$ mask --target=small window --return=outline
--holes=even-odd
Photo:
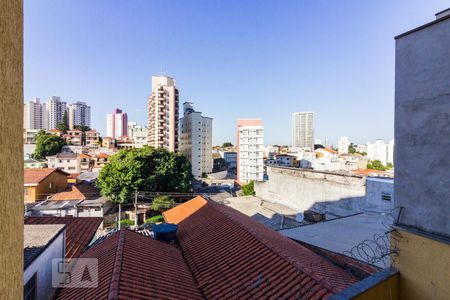
[[[24,300],[32,300],[37,299],[37,294],[36,290],[37,286],[37,273],[34,273],[33,275],[24,286]]]
[[[391,201],[391,194],[389,193],[382,192],[381,194],[382,200],[387,201]]]

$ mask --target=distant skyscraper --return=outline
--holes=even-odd
[[[48,129],[47,105],[46,103],[41,103],[39,98],[34,98],[33,101],[27,102],[29,103],[24,104],[24,129],[44,129],[44,130]]]
[[[348,137],[344,136],[342,137],[341,137],[338,143],[338,153],[341,154],[347,154],[348,152],[348,148],[350,144]]]
[[[149,145],[158,148],[164,148],[170,151],[178,152],[179,110],[179,92],[176,86],[176,82],[173,78],[166,76],[152,76],[152,93],[148,100],[148,141]]]
[[[107,114],[107,135],[108,137],[117,138],[123,136],[128,136],[128,120],[127,113],[122,112],[122,110],[117,108],[115,108],[112,114]]]
[[[292,146],[307,149],[314,152],[314,116],[313,112],[296,112],[292,114]]]
[[[68,120],[69,124],[68,124],[70,129],[74,129],[72,128],[77,125],[82,125],[90,127],[91,123],[90,106],[86,105],[86,103],[84,102],[76,102],[68,105]]]
[[[61,102],[61,98],[56,96],[52,96],[48,102],[47,104],[48,116],[48,129],[54,129],[59,123],[63,122],[63,117],[64,115],[67,111],[67,103],[62,101]]]
[[[212,118],[202,116],[202,113],[194,110],[192,102],[185,102],[183,105],[183,116],[180,120],[180,135],[179,151],[187,157],[191,163],[192,167],[192,173],[196,179],[200,178],[204,172],[206,174],[211,173],[213,161],[212,154]]]
[[[375,160],[379,160],[382,164],[386,165],[388,163],[393,163],[394,149],[394,140],[391,140],[387,145],[383,139],[378,139],[373,143],[367,143],[367,156],[371,161]]]
[[[248,182],[252,180],[259,181],[263,181],[264,171],[263,153],[264,151],[264,130],[262,122],[260,119],[239,119],[237,123],[237,179],[241,182]]]

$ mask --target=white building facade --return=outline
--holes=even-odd
[[[314,151],[314,112],[296,112],[292,114],[292,147],[298,147],[306,149],[310,151]]]
[[[367,157],[368,157],[370,161],[379,160],[380,160],[383,165],[387,165],[389,163],[393,164],[394,148],[394,140],[391,140],[387,145],[383,139],[378,139],[373,143],[368,142],[367,145]]]
[[[240,182],[245,183],[251,181],[264,181],[264,160],[263,156],[264,148],[264,128],[261,120],[257,119],[239,119],[237,125],[237,178]]]
[[[195,178],[201,178],[203,174],[207,174],[211,173],[213,168],[212,147],[212,125],[213,119],[208,117],[202,116],[202,112],[195,111],[192,102],[185,102],[183,105],[183,116],[180,120],[179,145],[179,151],[188,158],[192,166],[192,173]]]
[[[91,108],[85,102],[81,102],[77,101],[77,102],[68,105],[68,116],[69,128],[72,129],[77,125],[82,125],[90,127],[91,125]]]
[[[47,130],[48,128],[47,103],[41,103],[39,98],[34,98],[33,100],[28,102],[29,103],[24,104],[24,129],[33,130],[41,130],[39,129]]]
[[[116,138],[124,136],[128,136],[128,118],[127,113],[123,112],[121,109],[115,108],[112,114],[107,114],[107,120],[106,135],[107,137]]]
[[[350,146],[350,142],[348,138],[349,137],[344,136],[340,138],[338,144],[338,153],[341,154],[348,154],[348,147]]]
[[[67,111],[67,103],[63,101],[61,101],[61,98],[56,96],[52,96],[48,102],[47,104],[48,114],[48,129],[54,129],[59,123],[63,122],[63,119],[64,115]]]

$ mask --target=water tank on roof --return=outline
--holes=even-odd
[[[164,224],[155,225],[152,230],[153,230],[155,239],[162,240],[167,242],[171,242],[176,240],[177,225],[176,224],[166,223],[162,223]]]

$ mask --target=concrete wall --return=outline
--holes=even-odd
[[[23,4],[21,0],[10,0],[8,1],[0,1],[0,112],[0,166],[0,192],[1,196],[0,207],[0,227],[1,231],[0,238],[0,299],[22,299],[23,287],[22,281],[23,263]]]
[[[449,174],[450,158],[449,152],[450,146],[450,17],[429,26],[396,39],[396,63],[395,102],[395,139],[396,143],[395,160],[395,192],[397,205],[404,207],[400,223],[406,225],[443,235],[450,236],[450,219],[448,215],[450,208],[450,178]]]
[[[23,285],[32,277],[34,273],[37,273],[37,299],[52,299],[52,295],[54,294],[55,290],[52,286],[52,259],[58,258],[60,259],[64,258],[65,254],[65,228],[41,254],[24,270],[23,277]]]
[[[267,167],[267,173],[270,180],[263,182],[255,182],[255,188],[256,196],[268,201],[282,204],[300,211],[311,209],[321,212],[326,212],[341,215],[348,215],[362,210],[365,203],[365,179],[361,177],[348,175],[338,175],[329,173],[290,168],[271,167]],[[326,205],[332,201],[334,205]]]
[[[395,207],[394,190],[394,179],[385,178],[367,177],[366,180],[366,201],[365,210],[369,211],[382,212],[390,212]],[[383,194],[386,196],[390,195],[391,199],[390,201],[383,199]]]

